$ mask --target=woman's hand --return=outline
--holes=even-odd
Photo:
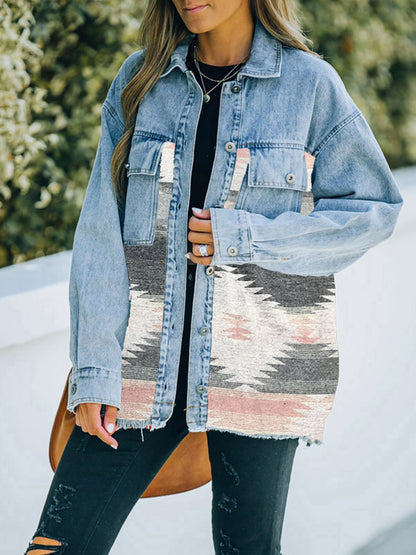
[[[82,428],[83,431],[92,435],[96,435],[105,443],[116,449],[118,448],[118,443],[111,435],[121,427],[115,425],[117,413],[117,407],[106,405],[106,410],[103,423],[101,420],[101,403],[81,403],[76,408],[76,414],[75,423]]]
[[[188,237],[189,241],[193,243],[192,253],[187,253],[187,257],[194,262],[198,264],[208,265],[211,264],[212,256],[214,253],[214,245],[212,231],[212,226],[210,216],[210,209],[198,209],[192,208],[194,215],[189,220],[189,230]],[[201,256],[199,249],[199,244],[203,244],[207,245],[207,251],[209,256]]]

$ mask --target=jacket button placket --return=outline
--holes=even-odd
[[[186,258],[179,256],[177,246],[179,228],[186,229],[187,225],[187,214],[183,205],[190,196],[190,182],[188,178],[191,174],[192,167],[191,163],[194,146],[186,137],[185,128],[198,120],[198,104],[196,95],[192,94],[184,109],[177,135],[181,139],[177,141],[176,147],[182,150],[182,159],[178,166],[178,173],[173,175],[172,191],[174,196],[173,210],[169,214],[169,218],[167,234],[167,247],[168,263],[165,290],[166,294],[164,311],[170,324],[168,328],[162,328],[161,357],[161,363],[165,369],[164,374],[159,373],[152,419],[154,427],[159,427],[160,423],[168,420],[172,414],[177,384],[177,374],[178,360],[173,356],[180,351],[182,341],[180,319],[178,312],[171,307],[178,290],[183,290],[184,282],[190,281]],[[189,184],[179,192],[178,182]],[[195,91],[199,89],[199,85],[190,79]],[[192,397],[187,399],[187,405],[194,405]]]
[[[191,380],[193,384],[193,393],[191,389],[188,405],[192,405],[187,411],[187,419],[195,424],[191,427],[193,431],[201,431],[207,418],[208,409],[207,398],[210,364],[210,358],[206,348],[210,341],[212,312],[205,307],[212,305],[214,265],[210,265],[204,268],[199,268],[199,276],[195,283],[193,312],[200,315],[200,319],[196,317],[190,354],[191,359],[190,364]],[[228,156],[236,156],[239,127],[238,115],[240,111],[239,104],[241,100],[237,92],[241,92],[241,87],[238,83],[236,90],[232,90],[232,88],[224,87],[224,107],[228,99],[234,104],[236,109],[226,115],[230,118],[230,125],[226,127],[232,130],[231,135],[218,137],[218,144],[222,146],[223,155],[219,153],[211,175],[215,176],[218,166],[223,165]],[[210,204],[215,208],[224,208],[225,192],[224,186],[221,190],[210,191],[215,193],[215,201]],[[198,299],[203,299],[200,311],[197,305]],[[209,203],[210,189],[207,193]]]

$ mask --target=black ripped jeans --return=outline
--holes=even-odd
[[[54,475],[34,537],[41,536],[61,541],[62,546],[50,548],[50,553],[64,553],[68,555],[105,555],[109,552],[127,516],[169,456],[188,433],[184,413],[187,377],[188,334],[184,333],[175,409],[165,428],[153,430],[143,429],[144,442],[138,429],[120,429],[115,432],[119,446],[118,450],[113,449],[98,438],[83,432],[79,426],[75,426]],[[212,530],[215,553],[219,555],[281,555],[280,541],[292,466],[298,439],[263,439],[210,430],[207,435],[212,477]],[[186,324],[189,328],[195,268],[190,267],[188,271]],[[25,551],[30,555],[33,550],[42,548],[33,544]]]

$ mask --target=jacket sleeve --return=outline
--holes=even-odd
[[[292,211],[286,211],[272,219],[259,214],[237,209],[210,208],[215,253],[213,253],[212,265],[253,263],[269,270],[298,275],[329,275],[343,269],[355,261],[371,248],[392,234],[403,202],[396,183],[383,153],[362,113],[356,108],[352,101],[348,99],[349,114],[344,114],[342,118],[322,135],[312,154],[316,157],[311,177],[314,209],[307,215]],[[343,88],[342,99],[348,97]]]
[[[101,135],[78,223],[75,232],[69,286],[70,318],[70,358],[73,365],[70,377],[67,409],[75,413],[75,408],[79,403],[93,402],[112,405],[121,408],[121,354],[129,312],[129,281],[124,253],[119,210],[113,189],[110,171],[112,153],[123,132],[124,124],[120,117],[118,78],[113,81],[102,109],[101,120]]]

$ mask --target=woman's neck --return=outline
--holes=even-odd
[[[232,30],[224,28],[224,26],[197,35],[197,47],[198,59],[204,63],[219,66],[229,66],[238,64],[244,60],[249,56],[251,48],[254,30],[254,21],[245,19],[240,27]]]

